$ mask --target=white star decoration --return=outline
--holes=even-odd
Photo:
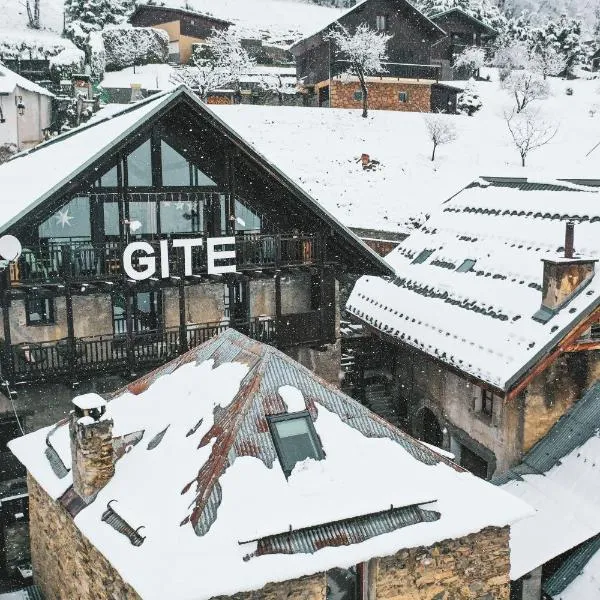
[[[69,228],[71,225],[70,221],[75,217],[69,215],[68,207],[63,210],[59,210],[55,217],[57,226],[60,224],[64,230],[66,224]]]

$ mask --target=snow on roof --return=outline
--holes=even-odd
[[[73,399],[73,404],[82,410],[90,410],[100,408],[106,406],[106,402],[99,394],[95,393],[89,393],[78,396]]]
[[[427,546],[444,539],[461,537],[489,526],[506,526],[531,513],[526,504],[456,466],[396,429],[277,350],[230,330],[118,392],[108,403],[108,415],[114,420],[114,437],[143,431],[143,438],[117,461],[115,475],[91,504],[77,512],[73,522],[145,600],[169,597],[202,599],[256,589],[271,581],[289,580],[338,566],[347,567],[375,556],[391,555],[405,547]],[[288,554],[267,545],[272,536],[304,528],[322,530],[327,523],[390,510],[390,504],[397,510],[412,507],[429,517],[356,543],[338,546],[332,537],[325,547]],[[326,457],[321,460],[307,459],[297,464],[287,479],[282,470],[268,424],[268,416],[297,410],[297,395],[302,395]],[[11,441],[10,448],[51,496],[58,499],[71,485],[70,471],[60,480],[55,474],[46,455],[46,440],[50,427]],[[112,499],[119,514],[135,515],[135,526],[144,525],[145,540],[138,547],[100,518]],[[278,392],[285,386],[296,388],[295,401],[289,407]],[[196,576],[198,556],[202,556],[202,577]],[[71,489],[60,501],[74,497]],[[284,396],[290,401],[290,389],[283,389]],[[390,469],[400,475],[390,478]],[[69,427],[63,422],[57,430]]]
[[[0,63],[0,94],[13,94],[17,87],[21,88],[25,90],[43,95],[54,97],[50,91],[12,71]]]
[[[600,258],[600,195],[597,188],[577,186],[563,182],[548,185],[524,181],[514,183],[481,181],[472,184],[443,204],[422,227],[400,244],[386,259],[395,269],[398,277],[394,282],[376,277],[363,277],[357,283],[347,303],[347,310],[363,322],[456,368],[507,392],[525,369],[541,357],[579,320],[600,303],[600,281],[594,276],[586,289],[576,296],[545,324],[532,319],[542,302],[543,259],[559,259],[564,244],[566,219],[575,221],[575,246],[579,255]]]
[[[520,521],[511,529],[511,578],[515,580],[600,533],[600,441],[600,383],[597,383],[559,420],[545,437],[524,456],[522,463],[494,481],[509,493],[525,501],[535,509],[534,515]],[[585,599],[594,596],[578,596]]]
[[[79,172],[92,163],[116,143],[123,139],[145,119],[157,111],[170,100],[169,94],[160,94],[132,106],[101,121],[95,120],[90,124],[83,125],[19,155],[0,166],[0,187],[11,202],[0,203],[0,229],[4,231],[30,210],[42,202],[58,189],[67,183]],[[97,124],[102,124],[102,129],[96,128]],[[37,177],[31,177],[30,173],[36,173]]]
[[[287,46],[335,20],[343,11],[338,9],[292,0],[230,0],[166,0],[165,4],[170,7],[177,8],[185,8],[210,16],[229,21],[235,24],[244,38],[260,39],[268,43]]]
[[[129,89],[132,84],[140,84],[143,89],[148,90],[165,90],[177,87],[169,80],[174,69],[171,65],[165,64],[148,64],[134,67],[128,67],[118,71],[106,72],[100,86],[106,89]]]

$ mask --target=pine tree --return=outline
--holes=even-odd
[[[67,21],[66,32],[67,36],[80,48],[84,47],[90,32],[100,30],[107,25],[122,23],[126,18],[131,0],[65,0],[65,16]]]
[[[489,0],[419,0],[416,3],[417,7],[426,15],[430,17],[454,8],[458,8],[491,27],[501,32],[506,25],[506,19],[495,4]]]

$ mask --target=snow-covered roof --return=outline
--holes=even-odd
[[[54,96],[50,91],[12,71],[0,63],[0,94],[12,94],[17,87],[35,93],[52,97]]]
[[[74,514],[74,523],[142,598],[202,599],[262,588],[267,582],[288,580],[338,567],[347,567],[375,556],[391,555],[403,548],[426,546],[445,539],[458,538],[490,526],[507,526],[531,512],[528,506],[504,491],[468,473],[383,420],[279,351],[229,330],[113,395],[106,412],[114,422],[114,438],[130,440],[130,448],[118,458],[114,476],[87,507],[74,498],[66,421],[9,442],[10,448],[44,489]],[[296,464],[288,478],[283,473],[268,422],[269,415],[293,414],[299,410],[308,411],[325,456],[320,460],[307,459]],[[340,545],[339,529],[326,535],[333,521],[343,530],[353,531],[354,518],[366,515],[375,520],[382,511],[391,515],[412,514],[414,518],[372,535],[363,527],[354,544]],[[110,508],[134,529],[144,526],[142,545],[132,545],[127,537],[101,520],[111,500]],[[49,459],[49,451],[64,463],[60,478]],[[198,557],[202,555],[202,577],[197,576]],[[298,537],[299,549],[288,540]]]
[[[287,46],[335,20],[343,11],[339,9],[293,0],[231,0],[166,0],[164,5],[174,8],[187,8],[202,14],[232,22],[238,29],[243,37],[263,40],[264,42],[283,46]]]
[[[523,180],[476,181],[432,212],[431,218],[385,258],[398,274],[394,281],[373,277],[363,277],[357,283],[347,303],[347,311],[376,329],[496,388],[508,391],[531,365],[535,364],[580,320],[600,304],[600,282],[597,275],[592,278],[587,288],[559,310],[545,324],[533,319],[542,302],[543,260],[560,258],[565,238],[565,220],[575,221],[575,244],[578,254],[600,259],[600,188],[580,186],[564,182],[546,184]]]
[[[494,28],[475,17],[459,7],[453,7],[435,14],[431,16],[431,20],[435,21],[440,18],[445,16],[451,13],[457,13],[476,23],[493,34],[497,34],[498,32]]]
[[[525,455],[521,464],[495,480],[503,489],[531,505],[536,511],[534,515],[520,521],[511,529],[511,578],[515,580],[600,533],[600,427],[600,383],[597,383],[563,416],[537,445]],[[595,598],[595,595],[580,595],[567,598]]]
[[[170,81],[174,68],[168,64],[148,64],[132,67],[128,67],[118,71],[106,72],[100,86],[105,89],[129,89],[132,84],[139,84],[144,90],[167,90],[177,86]]]

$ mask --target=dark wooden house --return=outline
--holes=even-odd
[[[433,62],[440,64],[443,80],[468,78],[471,74],[467,73],[464,69],[453,69],[455,58],[466,48],[476,46],[488,50],[498,34],[496,30],[475,18],[459,8],[454,8],[430,17],[434,22],[448,34],[433,47],[432,58]]]
[[[274,344],[336,383],[339,370],[339,331],[338,280],[344,271],[390,273],[388,265],[221,121],[186,88],[181,87],[138,103],[110,118],[99,120],[64,135],[0,166],[0,188],[15,201],[0,209],[1,232],[15,235],[25,248],[18,260],[5,267],[2,288],[2,376],[6,384],[54,379],[80,380],[98,373],[142,372],[167,361],[230,326]]]
[[[186,64],[189,60],[193,51],[193,45],[203,43],[210,35],[213,29],[222,30],[226,29],[232,24],[227,21],[193,11],[147,4],[138,4],[130,18],[131,24],[138,27],[152,27],[164,30],[169,35],[170,55],[170,60],[177,63]]]
[[[309,102],[315,105],[345,108],[359,108],[362,101],[359,83],[342,80],[341,75],[347,71],[349,64],[328,36],[340,24],[352,33],[359,25],[366,23],[372,28],[392,36],[387,47],[388,59],[385,64],[385,71],[369,78],[370,100],[371,107],[377,109],[419,111],[424,112],[448,107],[448,98],[444,99],[442,107],[435,105],[440,95],[433,93],[441,76],[441,65],[432,63],[436,47],[446,35],[445,31],[406,0],[369,0],[359,4],[345,13],[338,19],[320,31],[292,46],[291,50],[296,60],[298,80],[309,97]]]

